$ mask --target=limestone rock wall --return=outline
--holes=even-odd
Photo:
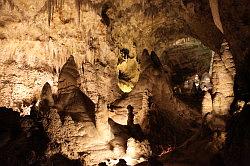
[[[45,82],[49,82],[52,88],[54,94],[57,90],[57,84],[59,71],[70,55],[75,57],[80,75],[83,75],[83,67],[86,75],[85,80],[80,81],[82,90],[88,94],[97,103],[97,94],[93,92],[102,87],[102,91],[97,92],[109,98],[113,97],[110,89],[114,88],[112,79],[116,78],[116,63],[117,59],[115,53],[112,52],[106,38],[106,26],[100,21],[101,17],[96,13],[94,9],[85,4],[82,7],[83,9],[79,16],[73,1],[68,0],[64,2],[61,10],[55,9],[49,25],[48,24],[47,1],[41,1],[37,2],[29,1],[15,1],[1,2],[0,19],[1,20],[0,33],[2,37],[0,41],[0,50],[1,54],[0,58],[1,68],[0,74],[1,80],[0,88],[1,92],[1,99],[0,106],[12,107],[19,110],[24,101],[28,100],[28,105],[31,104],[31,100],[39,98],[39,94]],[[95,86],[95,90],[89,85]],[[81,22],[77,21],[80,16]],[[11,11],[12,15],[9,14]]]

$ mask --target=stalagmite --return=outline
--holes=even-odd
[[[141,111],[138,112],[140,118],[139,123],[141,127],[143,132],[146,133],[150,132],[149,131],[148,127],[149,125],[148,113],[149,111],[149,100],[150,92],[146,89],[143,93],[142,103],[142,107]]]
[[[212,94],[214,95],[213,104],[213,111],[217,114],[221,115],[225,115],[229,113],[228,112],[230,108],[230,106],[234,98],[234,94],[233,90],[234,80],[231,74],[227,69],[224,62],[222,60],[220,56],[221,55],[215,54],[214,58],[213,69],[212,79],[213,87]]]
[[[46,101],[45,100],[48,102],[48,106],[50,106],[50,107],[54,105],[54,100],[52,94],[52,90],[50,84],[47,82],[46,82],[43,87],[42,90],[40,97],[41,102],[42,101]]]
[[[231,74],[234,79],[235,73],[236,75],[236,70],[233,58],[233,56],[230,50],[228,43],[225,41],[222,43],[221,50],[222,56],[221,54],[222,61],[223,61],[226,68]]]
[[[206,90],[202,103],[202,114],[203,116],[210,112],[212,112],[213,107],[212,102],[211,94],[207,91]]]
[[[62,68],[61,71],[59,75],[58,86],[58,93],[60,94],[69,93],[77,89],[78,85],[79,73],[77,69],[77,67],[73,56],[70,56],[67,61]]]
[[[236,73],[232,55],[226,42],[225,42],[223,43],[222,44],[221,55],[217,54],[218,53],[213,54],[212,59],[213,62],[211,62],[212,66],[210,67],[210,71],[212,78],[212,83],[213,87],[212,89],[213,101],[209,93],[206,93],[203,100],[202,107],[202,111],[204,114],[208,112],[208,108],[216,114],[221,115],[225,115],[229,113],[230,106],[234,98],[233,85],[234,87],[234,77]],[[211,107],[211,101],[212,103],[212,110]]]
[[[103,98],[99,97],[98,100],[95,116],[96,116],[96,127],[100,136],[106,143],[106,141],[110,141],[114,137],[111,131],[111,129],[108,123],[109,114],[108,112],[108,108],[106,107],[107,103],[106,102]]]
[[[202,114],[203,116],[207,114],[208,113],[212,112],[213,108],[213,104],[212,99],[210,92],[207,91],[210,90],[211,90],[213,85],[212,86],[211,81],[210,79],[212,75],[213,67],[214,56],[215,52],[212,51],[212,55],[210,63],[209,73],[205,73],[203,74],[200,82],[200,86],[201,90],[205,91],[205,94],[202,101]],[[206,86],[209,85],[208,87]]]
[[[234,83],[234,77],[236,73],[235,65],[233,59],[233,57],[229,48],[228,44],[224,39],[224,41],[221,45],[221,54],[216,54],[212,57],[213,61],[212,72],[212,78],[213,88],[212,93],[214,97],[213,100],[213,109],[214,113],[221,115],[225,115],[229,113],[228,112],[233,101],[234,97],[234,93],[233,89]],[[223,33],[224,33],[220,17],[218,4],[218,0],[209,0],[210,7],[214,22],[218,29]]]
[[[149,142],[146,140],[142,142],[140,142],[136,140],[133,138],[129,138],[127,142],[127,148],[126,152],[125,159],[129,165],[135,165],[143,161],[146,161],[146,158],[151,155],[152,155],[152,151],[151,151]]]
[[[134,115],[133,110],[134,108],[130,105],[127,106],[128,114],[127,125],[129,126],[133,126],[134,124]]]
[[[210,64],[209,72],[210,78],[212,75],[213,63],[215,52],[213,50],[212,52]]]
[[[80,75],[79,74],[78,69],[73,56],[70,56],[65,64],[62,68],[60,75],[59,73],[58,91],[59,97],[58,95],[59,101],[57,104],[57,107],[63,115],[67,115],[69,114],[73,120],[78,121],[89,122],[93,122],[95,125],[95,105],[91,99],[87,96],[78,88],[79,86],[79,79]]]

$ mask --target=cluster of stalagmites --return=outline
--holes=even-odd
[[[206,120],[207,124],[212,130],[214,132],[213,141],[214,146],[220,150],[225,142],[226,136],[226,122],[229,117],[230,107],[234,99],[234,89],[233,91],[234,83],[234,77],[236,73],[232,54],[231,53],[227,42],[223,42],[221,46],[221,53],[215,53],[212,58],[212,63],[210,77],[211,77],[212,89],[205,91],[204,97],[202,103],[202,113]]]
[[[97,105],[79,89],[79,74],[73,56],[70,56],[59,74],[58,87],[58,94],[52,94],[50,85],[47,82],[43,87],[41,95],[41,99],[38,110],[43,115],[42,123],[46,132],[51,140],[47,149],[46,154],[50,156],[60,153],[66,156],[70,159],[79,159],[84,163],[88,165],[93,165],[105,161],[108,165],[113,160],[124,158],[128,164],[135,164],[144,161],[152,154],[147,140],[143,139],[143,135],[141,129],[138,125],[133,124],[133,106],[128,107],[129,112],[128,125],[120,125],[108,117],[107,107],[103,107],[104,101],[100,96]]]
[[[234,98],[234,94],[233,89],[234,84],[235,68],[232,55],[230,51],[227,43],[226,42],[222,44],[221,54],[214,53],[212,68],[211,80],[213,87],[211,90],[206,92],[204,98],[203,103],[203,107],[202,111],[203,115],[208,114],[206,113],[212,112],[218,115],[227,115],[230,109],[230,106]]]
[[[191,125],[196,122],[198,115],[193,112],[183,103],[173,97],[171,89],[169,86],[169,81],[161,67],[161,64],[157,64],[158,61],[153,61],[151,57],[156,55],[151,55],[145,49],[139,58],[141,71],[139,81],[131,92],[123,95],[115,101],[108,104],[102,96],[98,96],[97,103],[93,103],[80,89],[79,74],[73,56],[69,58],[59,74],[58,89],[58,93],[53,95],[49,83],[44,85],[41,95],[41,99],[38,110],[42,115],[42,122],[44,129],[48,135],[50,142],[46,151],[46,155],[53,156],[59,153],[64,155],[71,159],[79,159],[87,165],[97,164],[101,161],[111,165],[117,162],[117,159],[124,159],[130,166],[142,162],[152,155],[152,150],[155,154],[159,154],[166,149],[164,146],[174,146],[181,143],[188,137],[192,135],[192,131],[186,132],[187,129],[193,128]],[[177,104],[179,108],[175,108]]]
[[[60,71],[58,83],[58,90],[57,94],[53,94],[49,82],[44,85],[41,92],[39,105],[32,108],[31,114],[36,120],[29,119],[22,124],[29,135],[31,127],[25,127],[25,124],[31,124],[27,126],[33,126],[34,122],[42,131],[43,137],[47,142],[43,144],[44,148],[44,153],[47,158],[64,161],[63,158],[88,165],[95,165],[101,162],[108,164],[113,165],[121,158],[130,165],[134,165],[148,159],[153,154],[161,154],[162,151],[168,151],[168,147],[175,146],[181,149],[181,144],[195,132],[190,129],[198,129],[194,126],[199,124],[199,116],[183,103],[174,97],[167,77],[157,59],[157,55],[149,54],[147,50],[143,50],[142,55],[138,57],[141,63],[140,65],[141,73],[138,82],[130,93],[125,94],[113,102],[107,101],[100,95],[95,103],[80,90],[80,75],[73,56],[70,56],[65,64]],[[220,118],[214,118],[213,124],[220,125]],[[37,155],[36,150],[34,153],[27,155],[31,158]],[[198,138],[203,139],[207,134],[202,133]],[[182,145],[188,145],[190,141]],[[224,120],[221,124],[224,125]],[[213,69],[218,72],[216,68]]]
[[[54,94],[49,83],[45,83],[40,94],[39,103],[32,106],[30,115],[21,117],[22,121],[19,126],[23,127],[20,133],[23,136],[18,136],[17,142],[12,141],[13,147],[8,150],[9,144],[3,143],[3,151],[7,151],[6,156],[11,155],[15,148],[19,148],[19,143],[23,144],[25,151],[32,152],[31,154],[21,151],[16,152],[10,160],[15,159],[19,154],[23,154],[29,158],[34,158],[34,162],[41,161],[43,164],[49,158],[52,163],[61,161],[78,163],[79,162],[88,165],[94,165],[104,161],[107,164],[114,165],[120,159],[124,159],[128,165],[134,165],[148,159],[153,154],[160,154],[166,147],[178,144],[182,142],[194,132],[185,132],[196,120],[196,115],[183,103],[173,97],[171,89],[169,86],[169,81],[157,60],[153,62],[152,57],[157,55],[151,55],[145,49],[139,58],[140,60],[141,73],[139,81],[130,93],[121,95],[121,99],[118,99],[113,102],[109,101],[105,101],[105,96],[97,96],[98,100],[94,103],[91,99],[82,92],[80,88],[80,76],[73,56],[70,56],[60,72],[58,82],[58,92]],[[23,165],[27,165],[26,158]],[[26,142],[28,136],[30,141]],[[175,108],[178,103],[178,109]],[[7,133],[7,141],[9,140]],[[36,139],[32,139],[34,135]],[[11,161],[7,161],[7,165]]]

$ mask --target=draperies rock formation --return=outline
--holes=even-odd
[[[147,160],[149,156],[160,159],[162,163],[171,164],[185,163],[189,165],[202,165],[206,163],[213,165],[213,161],[227,161],[228,166],[231,161],[240,159],[235,157],[228,158],[220,154],[221,150],[232,157],[234,153],[244,156],[248,151],[237,151],[238,147],[243,147],[248,143],[247,139],[246,130],[242,130],[239,138],[244,137],[244,144],[237,144],[238,138],[233,136],[242,125],[240,121],[247,125],[241,113],[236,111],[236,119],[227,130],[228,134],[224,151],[221,146],[225,138],[213,138],[217,136],[210,133],[212,129],[222,127],[225,131],[225,119],[219,116],[212,127],[208,121],[202,119],[202,115],[212,111],[220,115],[225,115],[229,111],[230,103],[235,104],[238,99],[248,102],[250,94],[249,43],[249,0],[218,0],[218,7],[223,33],[215,24],[209,0],[171,0],[167,1],[155,0],[125,0],[121,1],[109,0],[88,0],[66,1],[48,0],[37,1],[7,0],[0,0],[0,79],[0,106],[14,109],[23,115],[31,114],[20,118],[15,112],[16,119],[11,124],[3,122],[6,127],[1,134],[1,153],[0,158],[6,166],[16,161],[28,166],[28,162],[48,165],[56,163],[60,160],[66,163],[83,164],[89,165],[104,162],[114,165],[114,160],[123,158],[132,165]],[[187,89],[182,89],[186,80],[192,80],[195,74],[201,75],[208,70],[211,53],[210,49],[216,52],[212,79],[213,87],[212,95],[193,92],[190,81]],[[129,131],[127,123],[129,118],[128,104],[133,107],[133,128]],[[224,38],[229,43],[231,53],[225,47],[220,54],[221,44]],[[116,137],[114,126],[121,128],[122,138]],[[142,132],[141,140],[135,139],[134,131]],[[5,119],[13,113],[0,113]],[[236,71],[232,68],[231,58],[234,59]],[[197,38],[201,43],[196,43],[189,38]],[[17,126],[18,131],[12,131],[12,126]],[[209,104],[201,104],[202,95],[205,95],[203,102]],[[174,94],[173,89],[178,90],[179,95]],[[175,76],[182,77],[179,81]],[[232,96],[236,96],[234,103]]]

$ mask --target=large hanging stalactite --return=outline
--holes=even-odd
[[[220,18],[218,6],[218,0],[209,0],[209,4],[210,4],[211,11],[213,18],[215,24],[219,30],[223,33],[224,33],[222,25]]]

